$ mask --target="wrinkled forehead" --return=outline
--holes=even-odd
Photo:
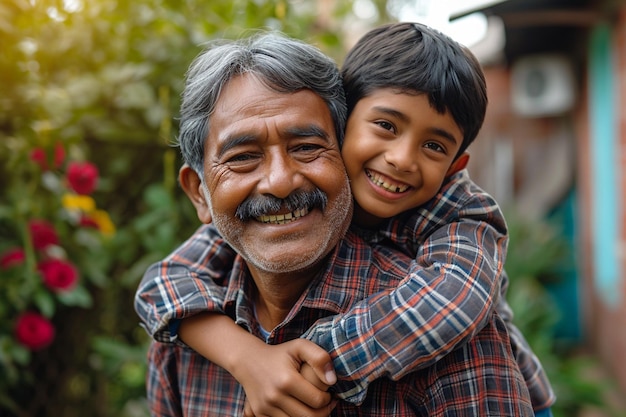
[[[259,140],[272,136],[287,140],[296,137],[320,137],[326,140],[330,148],[338,148],[334,124],[330,110],[325,101],[311,90],[304,89],[293,92],[281,92],[272,88],[254,76],[245,74],[233,78],[225,85],[209,118],[210,123],[209,146],[222,147],[226,142]]]

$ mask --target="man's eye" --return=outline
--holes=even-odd
[[[256,159],[255,155],[248,153],[244,153],[240,154],[234,155],[228,158],[226,162],[230,163],[247,162]]]
[[[301,144],[294,147],[293,150],[297,152],[307,152],[314,151],[320,149],[320,146],[316,144],[306,143],[308,144]]]

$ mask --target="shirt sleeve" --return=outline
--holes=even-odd
[[[176,331],[178,321],[201,312],[211,311],[223,313],[223,307],[226,290],[224,284],[231,271],[236,254],[222,238],[213,226],[205,225],[198,229],[191,237],[164,260],[151,265],[143,276],[134,299],[134,306],[144,328],[155,340],[163,342],[174,342],[178,340]]]
[[[146,393],[150,410],[151,416],[168,417],[181,417],[184,415],[181,408],[178,375],[176,366],[177,360],[175,353],[170,347],[153,341],[148,351],[148,371],[146,381]]]
[[[377,378],[386,377],[396,380],[413,371],[427,367],[473,336],[484,327],[499,295],[499,277],[504,261],[504,253],[499,249],[506,246],[506,237],[484,222],[467,219],[442,226],[429,236],[420,248],[407,276],[397,288],[376,294],[358,303],[347,312],[318,323],[305,336],[331,353],[338,376],[342,380],[335,389],[341,398],[358,403],[365,397],[367,386]]]

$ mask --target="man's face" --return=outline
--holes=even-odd
[[[312,91],[305,90],[294,93],[279,93],[267,88],[252,75],[243,75],[233,78],[223,89],[214,112],[210,117],[210,132],[206,142],[204,160],[204,195],[210,208],[213,222],[227,242],[246,259],[250,267],[274,273],[299,271],[314,265],[330,252],[343,236],[348,226],[352,207],[349,184],[338,146],[331,114],[325,102]],[[289,207],[284,200],[297,195]],[[313,198],[324,194],[328,198],[324,208],[323,198]],[[267,202],[272,198],[277,205],[273,207]]]
[[[342,153],[355,199],[359,207],[356,220],[365,223],[391,217],[409,209],[422,205],[437,194],[446,176],[453,172],[453,163],[462,143],[463,133],[449,113],[440,114],[430,106],[427,96],[403,93],[386,88],[377,90],[357,102],[348,120]]]

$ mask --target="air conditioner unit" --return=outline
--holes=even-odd
[[[573,108],[575,100],[575,79],[571,63],[566,56],[552,54],[526,56],[517,60],[512,67],[512,104],[514,112],[522,116],[533,117],[560,115]]]

